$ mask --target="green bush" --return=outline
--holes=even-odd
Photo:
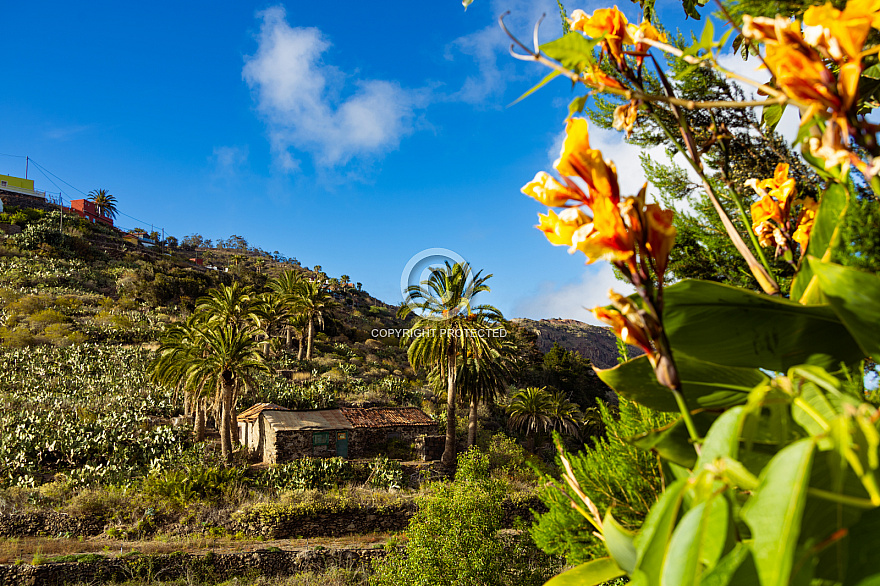
[[[336,457],[331,458],[304,458],[278,465],[263,472],[258,479],[259,485],[277,490],[296,489],[300,490],[325,489],[336,487],[356,479],[357,473],[355,466],[351,461]]]
[[[662,427],[672,422],[673,418],[666,414],[654,411],[621,397],[617,414],[600,401],[600,412],[607,436],[597,441],[592,449],[588,447],[577,453],[567,455],[575,476],[586,494],[591,497],[601,511],[608,510],[613,504],[615,518],[625,526],[632,528],[638,527],[662,490],[663,484],[660,467],[654,454],[635,447],[627,439],[650,430]],[[570,564],[577,564],[606,555],[603,543],[593,536],[591,528],[585,518],[572,508],[570,500],[552,486],[543,489],[540,496],[550,511],[538,517],[531,531],[536,543],[546,552],[556,555],[564,555]],[[560,480],[545,475],[544,480],[559,486],[565,486]]]
[[[377,488],[392,489],[397,489],[402,487],[404,478],[403,469],[399,461],[392,460],[385,456],[379,456],[372,460],[370,464],[370,468],[371,472],[369,480],[370,485]]]
[[[498,532],[502,528],[504,485],[490,478],[488,457],[475,450],[459,455],[456,481],[430,485],[426,494],[418,499],[418,511],[411,520],[406,532],[408,541],[403,549],[391,546],[385,559],[374,562],[375,573],[369,582],[373,586],[443,586],[462,585],[485,586],[526,586],[542,584],[560,568],[558,562],[536,550],[526,533],[516,538],[503,539]]]
[[[153,473],[143,480],[142,489],[145,495],[170,499],[173,503],[182,505],[199,500],[211,502],[215,502],[229,495],[240,485],[244,472],[244,468],[234,467],[212,467],[190,466],[182,468]]]

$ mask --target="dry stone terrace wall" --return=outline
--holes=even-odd
[[[51,586],[78,583],[95,583],[130,580],[136,578],[143,580],[160,580],[194,579],[198,584],[205,581],[218,582],[237,577],[252,578],[258,575],[289,575],[307,571],[322,571],[333,567],[356,568],[368,568],[373,560],[385,556],[384,549],[338,549],[275,551],[263,551],[240,553],[193,555],[181,553],[163,555],[122,557],[79,563],[49,563],[38,565],[0,565],[0,586]]]
[[[222,527],[231,533],[241,532],[253,537],[278,538],[307,538],[384,533],[404,530],[416,510],[415,505],[406,505],[354,508],[341,511],[307,513],[286,511],[272,503],[264,503],[233,515],[233,519],[224,523]],[[93,536],[101,534],[110,526],[102,518],[87,516],[70,516],[57,513],[23,513],[0,515],[0,537],[56,536],[62,535],[66,537]],[[503,504],[505,528],[513,526],[515,519],[520,518],[527,522],[532,518],[532,510],[543,512],[547,510],[537,498],[516,504],[508,501]]]

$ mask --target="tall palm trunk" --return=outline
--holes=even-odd
[[[221,399],[222,409],[221,422],[219,428],[221,439],[221,450],[224,461],[229,465],[232,461],[232,399],[234,388],[234,382],[231,371],[224,371],[220,376],[222,394]]]
[[[306,354],[306,359],[311,361],[312,357],[313,346],[314,328],[314,318],[310,314],[308,321],[307,347]]]
[[[475,445],[478,422],[478,416],[477,409],[478,405],[476,400],[472,399],[469,404],[468,434],[468,438],[467,442],[468,448],[472,447]]]
[[[301,361],[303,359],[304,347],[303,338],[300,334],[300,336],[298,336],[298,347],[297,360]]]
[[[447,354],[447,391],[446,430],[445,447],[441,458],[441,462],[446,468],[451,468],[455,465],[456,459],[456,432],[455,397],[455,375],[456,355],[454,342],[450,342]]]
[[[286,331],[286,346],[289,350],[291,347],[292,341],[292,337],[291,328],[287,326]]]
[[[203,399],[196,399],[195,404],[195,418],[194,427],[195,441],[200,442],[204,441],[206,436],[206,409],[207,411],[206,399],[202,398]]]

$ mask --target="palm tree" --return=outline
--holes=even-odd
[[[527,438],[527,449],[534,452],[535,436],[549,428],[553,423],[550,415],[551,405],[551,397],[545,388],[529,387],[519,391],[512,397],[507,409],[509,417],[508,425],[513,429],[524,432]]]
[[[561,433],[578,437],[580,425],[583,417],[577,405],[571,402],[560,392],[550,393],[544,388],[530,387],[519,391],[512,397],[507,409],[509,417],[508,423],[511,428],[524,432],[527,437],[527,450],[534,451],[535,445],[535,438],[544,432],[557,431]]]
[[[314,282],[304,281],[301,285],[294,306],[297,311],[305,317],[307,326],[306,343],[307,341],[306,359],[310,360],[312,356],[315,325],[322,328],[324,324],[324,314],[332,306],[332,298],[321,282]]]
[[[467,447],[475,446],[478,423],[478,405],[493,403],[497,397],[504,394],[507,385],[512,379],[513,356],[515,351],[515,346],[505,338],[488,336],[491,343],[480,357],[469,356],[459,360],[456,370],[456,380],[460,402],[469,409]],[[446,382],[444,369],[436,366],[429,375],[429,379],[436,392],[440,391]],[[497,329],[494,324],[487,327],[487,331]]]
[[[117,207],[117,201],[115,196],[110,194],[106,189],[97,189],[89,192],[89,196],[98,211],[99,215],[112,219],[116,218],[118,212]]]
[[[234,281],[232,285],[222,285],[208,291],[206,295],[198,300],[196,308],[206,319],[240,329],[254,328],[259,319],[256,310],[257,299],[250,286],[244,286]]]
[[[481,276],[481,271],[474,274],[467,263],[450,264],[446,261],[445,266],[433,268],[428,279],[417,285],[410,286],[407,292],[407,298],[398,312],[399,317],[404,318],[415,311],[419,316],[404,339],[409,341],[408,358],[413,368],[436,368],[444,370],[447,385],[446,436],[445,448],[441,460],[444,466],[452,468],[456,462],[455,413],[457,388],[456,383],[458,356],[467,356],[480,359],[490,346],[489,338],[481,336],[477,333],[487,321],[500,321],[501,315],[497,309],[489,305],[471,306],[471,299],[479,293],[491,290],[485,283],[492,275]]]
[[[283,300],[286,306],[288,320],[285,328],[286,338],[286,347],[291,348],[291,335],[294,330],[294,320],[297,315],[296,310],[296,301],[300,294],[305,281],[299,271],[289,270],[285,270],[277,277],[269,281],[268,285],[271,290]],[[298,331],[298,338],[302,337]]]
[[[289,313],[290,306],[282,296],[273,292],[268,292],[258,296],[254,311],[257,326],[265,332],[266,338],[263,348],[264,354],[268,355],[271,346],[278,347],[280,337],[280,330],[288,329],[291,317]],[[278,339],[274,339],[275,333],[279,333]]]
[[[230,323],[207,319],[196,313],[184,326],[172,326],[161,340],[158,358],[154,364],[154,380],[170,383],[175,381],[197,398],[213,391],[213,404],[220,412],[221,452],[226,463],[231,463],[234,411],[234,405],[243,383],[249,382],[254,371],[268,371],[259,348],[259,343],[252,328],[241,329]]]

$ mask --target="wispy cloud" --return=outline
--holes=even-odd
[[[45,131],[45,134],[49,139],[61,141],[69,140],[76,135],[91,129],[92,125],[70,125],[68,126],[64,126],[51,128]]]
[[[513,315],[536,319],[566,318],[575,319],[596,325],[604,325],[594,318],[589,309],[598,306],[603,306],[609,303],[607,293],[610,288],[626,296],[634,291],[631,286],[616,279],[609,263],[602,263],[586,267],[579,282],[564,284],[548,281],[539,284],[537,292],[518,302],[514,308]]]
[[[455,61],[460,55],[476,64],[476,71],[465,79],[461,88],[450,95],[448,100],[484,105],[503,95],[509,81],[525,76],[519,63],[508,55],[511,42],[497,23],[497,16],[510,12],[505,18],[505,23],[511,31],[531,43],[533,26],[545,14],[549,15],[547,21],[541,28],[543,42],[559,36],[560,32],[558,5],[552,0],[495,0],[490,3],[491,22],[483,28],[453,40],[446,48],[446,59]]]
[[[246,144],[245,146],[220,146],[214,147],[212,155],[209,159],[213,167],[214,176],[223,177],[237,176],[247,164],[249,154],[249,148]]]
[[[395,149],[402,138],[413,131],[414,111],[424,103],[422,92],[403,88],[397,82],[371,79],[350,80],[337,68],[321,60],[332,44],[318,28],[296,28],[288,24],[285,9],[278,5],[259,13],[262,23],[257,37],[258,47],[255,54],[244,59],[243,77],[253,91],[258,110],[266,119],[270,140],[278,164],[287,171],[296,171],[300,163],[293,150],[312,154],[317,165],[327,167],[341,165],[356,157],[376,157]]]

